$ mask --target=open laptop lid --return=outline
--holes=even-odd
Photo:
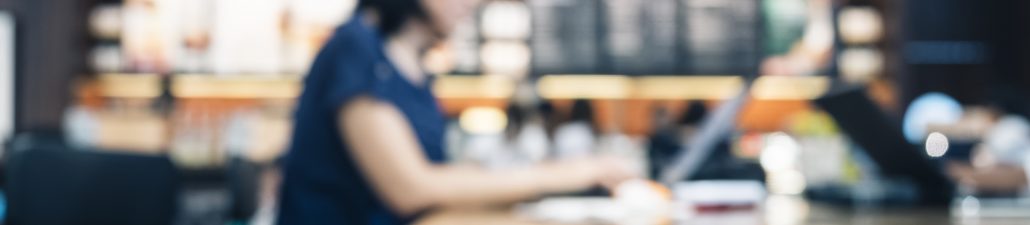
[[[679,153],[673,164],[663,170],[661,174],[660,181],[670,185],[683,180],[695,173],[713,151],[718,144],[725,139],[725,137],[731,133],[735,127],[737,116],[749,98],[750,81],[745,81],[745,84],[738,94],[721,105],[708,117],[703,121],[699,132],[695,133],[690,139],[691,141],[686,148]]]

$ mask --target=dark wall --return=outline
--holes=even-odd
[[[990,15],[981,1],[969,0],[906,0],[906,14],[903,22],[904,42],[902,53],[907,72],[902,80],[904,87],[903,102],[910,102],[916,97],[927,92],[944,92],[966,103],[980,103],[985,96],[985,84],[992,58],[987,55],[989,42],[987,33]]]
[[[14,6],[14,1],[12,0],[0,0],[0,10],[11,10]]]
[[[1030,38],[1030,26],[1025,25],[1030,17],[1030,2],[1024,1],[987,1],[991,3],[989,11],[993,13],[992,22],[992,29],[989,33],[989,40],[995,44],[993,49],[994,65],[988,83],[990,87],[988,94],[991,103],[1009,112],[1030,116],[1030,102],[1027,98],[1030,94],[1030,69],[1027,65],[1030,60],[1030,43],[1026,43]]]
[[[89,40],[87,29],[87,12],[93,0],[1,0],[16,5],[15,14],[18,25],[16,63],[16,132],[56,132],[60,130],[62,114],[71,97],[71,80],[86,71],[86,51]]]
[[[942,92],[951,95],[963,103],[996,106],[1011,113],[1026,115],[1030,112],[1025,96],[1030,96],[1030,68],[1024,62],[1030,61],[1030,44],[1025,42],[1030,36],[1030,28],[1024,25],[1030,17],[1030,2],[1022,1],[929,0],[908,0],[903,3],[904,19],[902,23],[902,52],[903,74],[900,80],[904,91],[901,101],[906,104],[925,92]]]
[[[1013,113],[1027,114],[1027,91],[1030,87],[1030,68],[1024,62],[1030,60],[1030,47],[1026,42],[1030,36],[1030,27],[1025,26],[1030,10],[1030,3],[1023,1],[934,0],[910,0],[903,3],[904,17],[902,24],[902,60],[904,73],[900,80],[903,87],[903,101],[906,105],[921,94],[934,91],[947,93],[965,104],[992,105]]]

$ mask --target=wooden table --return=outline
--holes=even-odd
[[[832,206],[821,204],[809,203],[803,200],[778,200],[768,202],[762,207],[757,210],[707,214],[698,214],[683,220],[658,224],[681,224],[685,225],[694,224],[722,224],[747,225],[754,224],[783,225],[806,224],[835,225],[839,224],[898,225],[945,225],[949,224],[962,225],[1023,225],[1030,224],[1030,216],[1023,218],[959,218],[950,216],[948,207],[934,208],[902,208],[898,207],[888,208],[863,208]],[[552,223],[539,222],[518,216],[509,208],[498,208],[460,209],[442,210],[431,214],[415,224],[422,225],[560,225]],[[630,223],[634,225],[640,225],[640,223]]]

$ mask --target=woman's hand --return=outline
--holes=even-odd
[[[624,181],[639,177],[632,168],[631,163],[627,160],[611,156],[596,156],[594,157],[555,162],[542,166],[544,172],[538,174],[544,182],[541,183],[542,192],[549,193],[563,193],[579,191],[599,186],[612,190]]]
[[[639,178],[641,171],[636,171],[630,161],[628,160],[611,156],[603,156],[596,158],[597,162],[596,168],[600,171],[597,177],[598,184],[609,190],[613,190],[625,181]]]

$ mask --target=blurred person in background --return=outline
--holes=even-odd
[[[304,87],[295,116],[296,123],[289,152],[284,159],[284,176],[279,205],[278,223],[291,225],[310,224],[406,224],[432,208],[507,203],[534,198],[545,194],[569,192],[599,186],[612,186],[630,177],[631,170],[615,158],[593,157],[544,164],[515,170],[499,171],[445,164],[444,138],[445,120],[429,87],[431,77],[425,73],[420,63],[425,49],[446,37],[461,19],[472,14],[480,0],[363,0],[351,20],[339,28],[317,57],[304,82]]]
[[[568,159],[579,158],[594,154],[597,147],[598,137],[601,133],[599,128],[594,124],[595,118],[593,111],[594,110],[589,100],[583,99],[578,99],[573,102],[572,108],[565,122],[557,126],[554,133],[555,145],[555,156],[560,159]]]
[[[954,180],[978,193],[998,194],[1007,195],[1021,194],[1025,195],[1030,194],[1030,173],[1026,173],[1030,166],[1030,121],[1020,115],[1009,114],[1005,115],[993,115],[993,120],[983,134],[982,143],[974,152],[971,162],[952,162],[948,164],[948,173]]]

